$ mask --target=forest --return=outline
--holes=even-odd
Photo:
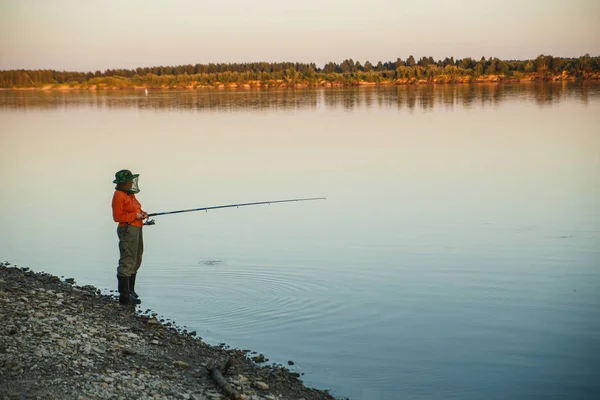
[[[31,88],[70,88],[91,89],[114,88],[189,88],[212,87],[308,87],[331,86],[353,86],[365,84],[457,83],[482,82],[512,82],[544,80],[600,79],[600,56],[593,57],[587,54],[577,58],[567,58],[541,55],[531,60],[504,60],[483,57],[478,60],[470,58],[456,59],[452,57],[437,61],[432,57],[422,57],[418,60],[412,55],[404,59],[373,64],[367,61],[362,64],[349,58],[340,63],[330,62],[319,68],[315,63],[297,63],[289,62],[221,63],[169,66],[139,67],[135,69],[110,69],[92,72],[60,71],[47,69],[39,70],[0,70],[0,88],[8,89]]]

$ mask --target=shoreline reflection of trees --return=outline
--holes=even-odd
[[[237,90],[208,90],[156,91],[147,96],[142,95],[136,91],[105,91],[59,92],[20,91],[0,92],[0,109],[38,109],[77,108],[82,107],[104,109],[133,109],[161,111],[231,111],[312,109],[322,107],[349,111],[357,109],[387,108],[431,110],[437,107],[451,108],[458,106],[466,108],[498,105],[507,98],[533,99],[538,106],[543,107],[557,102],[564,98],[573,98],[588,104],[590,94],[600,93],[600,85],[587,83],[579,84],[561,82],[557,83],[507,84],[488,84],[426,85],[335,88],[327,89]]]

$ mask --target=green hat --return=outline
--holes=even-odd
[[[117,184],[135,179],[140,175],[138,174],[132,174],[131,170],[124,169],[117,172],[116,172],[115,176],[115,180],[113,180],[113,183]]]

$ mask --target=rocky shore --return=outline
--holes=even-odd
[[[163,323],[149,310],[143,312],[130,306],[120,306],[112,295],[103,294],[93,286],[77,286],[70,278],[64,281],[55,276],[13,266],[6,262],[0,265],[0,399],[171,399],[202,400],[231,398],[254,400],[330,400],[335,398],[325,391],[305,387],[297,374],[280,365],[259,365],[260,357],[248,350],[230,349],[225,345],[209,346],[194,334],[169,323]]]

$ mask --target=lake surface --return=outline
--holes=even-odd
[[[328,200],[239,208],[156,217],[156,226],[144,228],[146,252],[137,282],[144,306],[195,331],[206,341],[262,352],[273,362],[293,360],[305,383],[351,399],[593,399],[600,395],[600,83],[520,85],[474,85],[267,91],[171,91],[61,92],[0,92],[0,258],[106,289],[116,289],[117,235],[111,216],[114,172],[125,167],[141,175],[139,199],[148,213],[233,203],[320,196]]]

